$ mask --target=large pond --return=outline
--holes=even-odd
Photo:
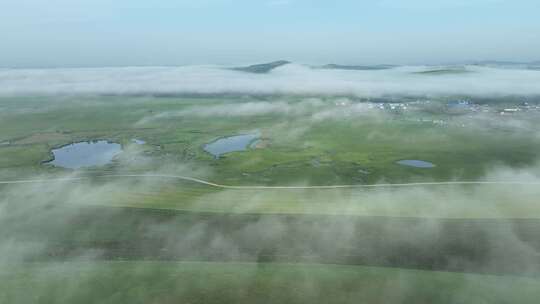
[[[104,140],[99,141],[83,142],[70,144],[57,149],[53,149],[52,152],[55,159],[47,163],[60,167],[72,169],[77,169],[86,167],[101,166],[105,165],[111,162],[113,158],[122,152],[122,148],[120,144],[108,142]]]
[[[260,133],[255,133],[251,134],[247,134],[231,136],[218,139],[212,142],[207,144],[203,147],[205,151],[211,154],[216,158],[218,158],[224,154],[232,152],[240,151],[244,151],[251,147],[249,146],[257,141],[260,136]]]
[[[436,167],[436,165],[432,163],[426,161],[418,160],[401,160],[396,162],[401,165],[419,168],[432,168]]]

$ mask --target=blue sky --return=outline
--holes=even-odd
[[[1,67],[106,66],[147,65],[226,64],[240,64],[282,59],[306,63],[372,64],[377,63],[411,64],[456,62],[470,60],[504,60],[523,61],[540,60],[540,0],[382,0],[358,1],[286,0],[162,0],[158,1],[122,0],[1,0],[0,5],[0,36],[2,40]]]

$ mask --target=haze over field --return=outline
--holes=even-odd
[[[0,301],[28,303],[37,297],[47,303],[89,303],[115,300],[119,293],[148,304],[159,294],[168,299],[193,299],[203,303],[242,302],[251,303],[263,293],[274,299],[331,302],[337,298],[355,302],[363,297],[374,303],[463,302],[472,299],[535,303],[540,285],[540,243],[537,235],[540,228],[539,109],[539,71],[521,66],[413,66],[366,69],[287,64],[271,69],[206,66],[79,69],[4,69],[0,71],[0,276]],[[73,170],[51,165],[52,151],[76,142],[112,142],[123,151],[103,165]],[[214,158],[202,148],[221,138],[240,134],[257,134],[249,148]],[[433,168],[402,167],[397,161],[405,159],[433,161]],[[451,184],[462,180],[473,184]]]
[[[177,0],[0,0],[0,287],[0,304],[143,304],[188,303],[192,304],[319,303],[419,304],[496,303],[537,304],[540,297],[540,3],[536,0]]]

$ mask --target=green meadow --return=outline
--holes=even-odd
[[[415,103],[412,98],[403,98],[406,107],[388,108],[389,103],[344,97],[282,96],[71,96],[0,97],[0,303],[16,303],[363,303],[536,303],[540,292],[540,265],[537,232],[540,227],[538,160],[540,155],[539,112],[524,111],[511,115],[500,115],[501,109],[518,105],[499,100],[483,101],[480,110],[460,111],[447,107],[451,97]],[[99,140],[120,143],[123,151],[108,164],[74,170],[51,165],[52,150],[74,143]],[[218,158],[205,151],[205,145],[232,135],[260,133],[260,138],[243,151],[227,153]],[[517,184],[404,185],[396,187],[387,184],[494,181],[521,182]],[[435,164],[431,169],[398,165],[401,160],[420,160]],[[215,186],[177,177],[195,178],[219,185]],[[345,188],[317,188],[317,186],[353,185]],[[256,186],[260,188],[233,188],[227,186]]]
[[[33,263],[0,269],[2,281],[0,300],[12,304],[27,303],[171,303],[272,303],[278,302],[297,303],[349,303],[367,302],[374,303],[457,303],[464,302],[487,303],[536,303],[540,286],[540,281],[529,278],[442,272],[432,272],[356,266],[289,264],[149,262],[102,262],[96,263],[75,262],[71,263]]]
[[[175,165],[193,166],[206,172],[194,176],[224,184],[239,185],[325,185],[423,181],[474,180],[483,176],[495,167],[526,168],[535,164],[540,150],[540,139],[530,132],[539,126],[535,115],[523,114],[517,118],[499,117],[496,113],[469,115],[449,114],[432,106],[406,112],[375,111],[353,112],[334,105],[336,98],[324,98],[314,105],[305,105],[305,98],[295,97],[127,97],[123,96],[95,97],[5,97],[0,100],[0,171],[4,174],[45,173],[70,172],[41,164],[52,158],[51,149],[75,142],[102,139],[120,143],[134,156],[147,157],[147,161],[122,161],[122,157],[110,166],[85,170],[95,172],[138,171],[145,172]],[[262,142],[258,147],[246,151],[230,153],[217,160],[203,150],[203,146],[218,138],[260,131]],[[436,167],[428,170],[397,165],[396,160],[417,159],[434,163]],[[290,109],[286,112],[250,108],[254,103],[284,102]],[[144,140],[146,144],[142,146],[133,145],[132,139]],[[227,108],[241,108],[233,113],[227,113]],[[444,119],[444,125],[432,123]],[[494,111],[505,106],[493,106]]]

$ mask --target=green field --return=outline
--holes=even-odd
[[[537,303],[540,287],[540,281],[536,279],[510,276],[506,277],[485,275],[437,272],[353,266],[290,264],[214,263],[118,262],[80,263],[44,263],[16,265],[0,269],[1,286],[0,301],[13,304],[34,303],[171,303],[285,303],[462,303]]]
[[[515,118],[501,118],[492,113],[490,117],[446,114],[428,107],[408,113],[375,113],[365,110],[357,113],[334,106],[334,100],[330,98],[311,103],[296,97],[269,98],[207,97],[191,98],[165,97],[40,97],[30,98],[15,97],[0,99],[0,142],[9,143],[0,146],[0,169],[3,174],[47,173],[60,171],[40,164],[51,158],[50,149],[73,142],[97,139],[105,139],[122,143],[127,151],[122,164],[101,169],[106,170],[127,171],[172,170],[171,166],[192,166],[203,172],[191,174],[225,184],[291,185],[296,184],[323,185],[458,179],[472,180],[481,177],[494,167],[504,165],[516,168],[526,168],[536,163],[540,148],[540,141],[530,133],[538,127],[537,115],[530,114]],[[217,161],[201,148],[216,138],[255,131],[259,129],[265,142],[264,147],[247,152],[232,153]],[[438,165],[431,170],[416,169],[395,164],[400,159],[422,159]],[[281,101],[288,110],[280,112],[250,110],[250,105],[261,103],[268,104]],[[226,103],[234,103],[230,107],[245,108],[245,112],[221,113],[228,108]],[[139,148],[130,143],[133,138],[145,140],[148,144]],[[447,125],[441,126],[431,122],[443,118]],[[130,162],[128,158],[150,156],[143,160]]]
[[[540,112],[531,110],[502,116],[500,110],[520,105],[506,100],[482,101],[475,110],[457,110],[447,105],[451,97],[416,103],[410,98],[403,98],[406,108],[390,103],[348,97],[256,96],[60,96],[0,97],[0,303],[350,303],[537,303],[540,280],[539,205]],[[122,144],[123,152],[108,165],[77,170],[64,169],[45,163],[53,158],[51,150],[74,142],[105,140]],[[218,159],[203,150],[204,145],[222,137],[260,132],[260,143],[245,151],[229,153]],[[228,186],[299,187],[466,181],[520,182],[516,184],[433,185],[335,188],[226,188],[173,177],[184,176]],[[424,160],[437,165],[430,169],[401,166],[395,162],[405,159]],[[146,141],[143,145],[134,143],[134,139]],[[40,182],[10,183],[33,180]]]

